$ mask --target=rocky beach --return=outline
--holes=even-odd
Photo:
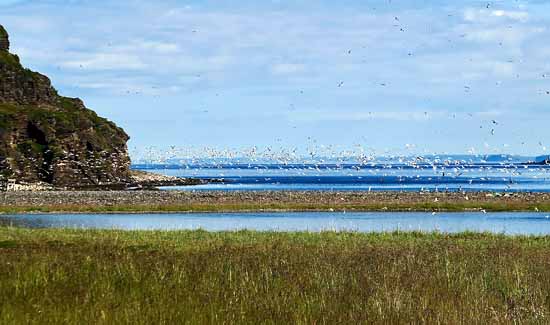
[[[5,192],[0,195],[0,212],[8,213],[43,212],[47,213],[62,212],[95,212],[100,213],[123,212],[133,213],[144,212],[157,212],[161,213],[198,211],[202,212],[239,211],[435,211],[550,211],[550,193],[498,193],[476,192],[467,193],[451,192],[328,192],[292,191],[229,192],[223,191],[145,191],[87,191]]]

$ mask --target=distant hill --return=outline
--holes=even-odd
[[[542,155],[544,156],[539,156],[535,158],[535,163],[540,164],[545,164],[550,165],[550,155]]]
[[[5,179],[14,178],[21,182],[33,183],[38,182],[48,183],[57,186],[79,186],[126,182],[129,178],[129,168],[130,162],[126,144],[129,138],[125,132],[112,122],[98,116],[95,112],[86,108],[80,99],[60,96],[52,86],[48,77],[22,67],[18,56],[9,52],[9,37],[5,29],[0,24],[0,176]]]

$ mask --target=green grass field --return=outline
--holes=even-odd
[[[548,323],[550,319],[550,237],[513,237],[468,233],[456,235],[409,233],[374,234],[342,233],[263,233],[253,232],[211,233],[203,231],[165,232],[138,232],[75,230],[34,230],[0,227],[0,324],[94,323],[153,324],[198,323],[299,323],[303,324],[364,323]]]

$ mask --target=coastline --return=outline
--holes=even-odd
[[[240,191],[236,192],[214,191],[143,191],[63,191],[41,192],[5,192],[0,194],[0,214],[49,213],[87,213],[92,214],[123,213],[127,214],[144,213],[159,214],[163,213],[210,212],[228,213],[233,212],[302,212],[306,211],[335,212],[473,212],[550,212],[550,193],[525,193],[453,192],[330,192],[308,191]]]

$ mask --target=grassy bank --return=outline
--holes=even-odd
[[[34,230],[0,228],[0,323],[183,323],[353,323],[362,322],[395,323],[425,322],[436,323],[547,323],[550,319],[550,237],[510,237],[482,234],[451,235],[407,233],[380,234],[332,233],[267,233],[245,232],[227,233],[187,232],[142,232],[55,230]]]
[[[282,203],[226,203],[222,202],[193,204],[152,204],[120,205],[116,204],[102,205],[79,205],[73,204],[30,206],[0,206],[0,214],[45,213],[167,213],[190,212],[294,212],[321,211],[354,211],[358,212],[379,211],[396,212],[400,211],[409,212],[424,212],[428,211],[449,212],[484,211],[490,212],[521,211],[531,211],[550,212],[550,203],[530,202],[481,202],[390,202],[380,202],[352,204],[340,203],[333,204],[315,203],[294,203],[290,202]]]

